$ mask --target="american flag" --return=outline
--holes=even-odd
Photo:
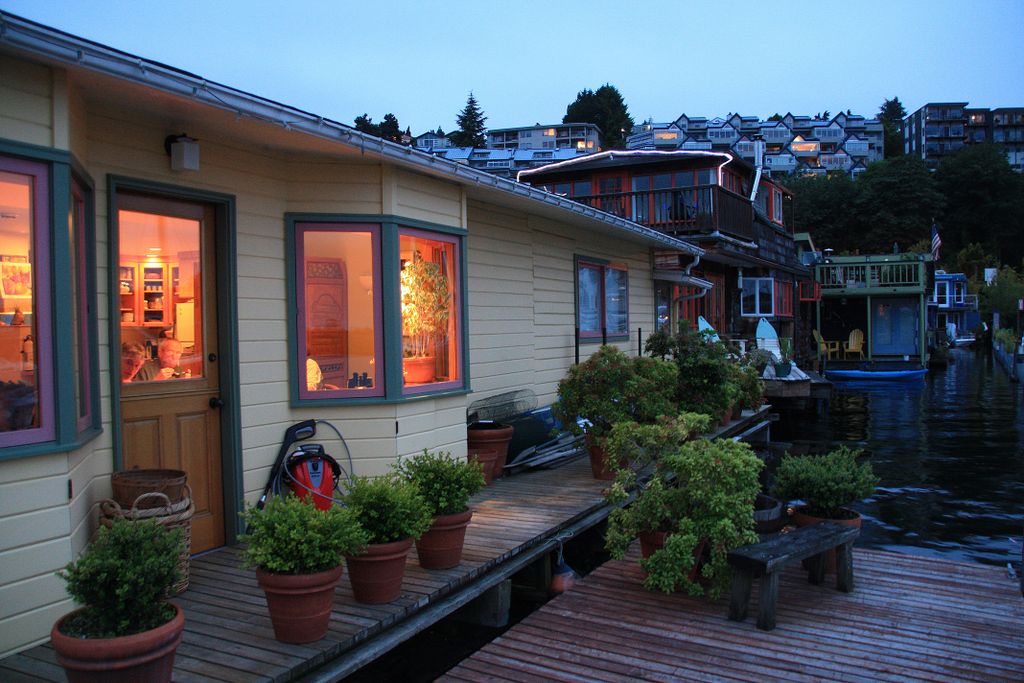
[[[931,233],[931,253],[934,263],[939,260],[940,249],[942,242],[938,232],[937,225],[933,222]]]

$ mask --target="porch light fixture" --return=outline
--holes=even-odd
[[[175,171],[199,171],[199,148],[198,141],[183,133],[176,135],[170,135],[165,140],[165,150],[171,158],[171,169]]]

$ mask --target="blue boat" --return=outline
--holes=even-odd
[[[894,370],[882,371],[884,370],[862,370],[851,369],[847,370],[825,370],[826,378],[837,380],[855,380],[859,381],[868,380],[875,380],[896,381],[916,379],[922,377],[927,373],[927,369],[916,369]]]

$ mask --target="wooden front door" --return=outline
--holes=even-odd
[[[186,471],[196,510],[192,523],[191,551],[195,553],[225,544],[224,498],[221,465],[221,426],[217,328],[215,254],[215,215],[212,206],[121,193],[117,205],[119,271],[118,294],[122,360],[120,412],[122,468],[166,468]]]

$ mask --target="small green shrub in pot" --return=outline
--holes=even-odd
[[[181,530],[169,530],[155,521],[130,521],[117,518],[110,527],[101,527],[96,539],[76,561],[70,563],[58,575],[66,581],[68,591],[77,603],[84,605],[84,609],[62,623],[61,632],[67,635],[85,638],[113,638],[147,631],[168,622],[175,614],[175,608],[165,600],[166,591],[179,580],[178,558],[182,541]]]
[[[783,500],[801,500],[806,503],[805,512],[811,516],[829,519],[850,519],[857,515],[844,507],[873,494],[878,481],[869,462],[856,462],[862,451],[841,446],[825,455],[792,456],[788,455],[782,459],[776,471],[772,488],[773,495]]]
[[[485,484],[482,466],[478,463],[454,458],[450,453],[445,452],[429,453],[426,449],[421,453],[402,460],[394,467],[399,477],[415,484],[430,509],[432,516],[453,514],[467,509],[470,497],[481,489]]]
[[[313,504],[293,495],[271,497],[263,509],[250,508],[242,515],[248,527],[246,533],[240,536],[241,541],[248,544],[243,553],[243,564],[247,567],[257,567],[272,573],[293,575],[318,573],[341,565],[345,555],[361,551],[368,542],[368,536],[351,510],[334,505],[326,510],[319,510]]]
[[[430,507],[421,495],[416,485],[393,474],[373,478],[354,476],[343,502],[353,511],[367,535],[368,544],[389,543],[409,538],[418,538],[430,527],[432,517]]]
[[[764,384],[761,378],[761,374],[753,364],[740,364],[737,379],[740,392],[739,399],[743,407],[752,410],[757,410],[765,403],[764,394]]]

